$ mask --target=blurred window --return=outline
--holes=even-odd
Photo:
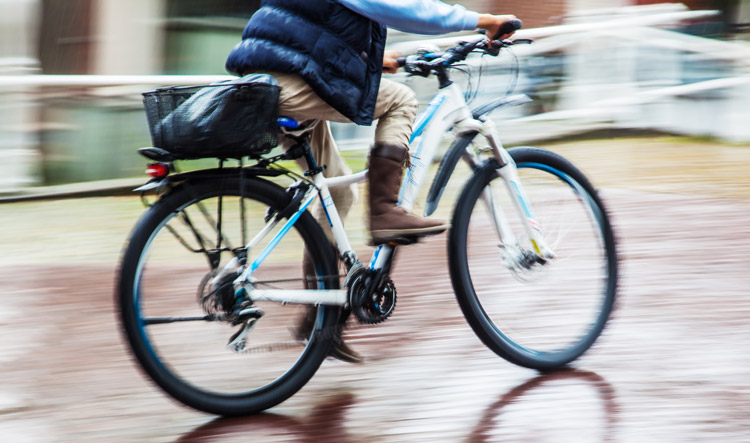
[[[44,0],[42,4],[40,33],[38,42],[39,46],[39,55],[43,74],[90,74],[94,42],[92,24],[93,0],[72,0],[62,1]]]
[[[251,15],[260,7],[260,0],[250,1],[224,0],[167,0],[167,19],[169,27],[191,26],[196,27],[232,27],[242,29]]]
[[[260,0],[252,1],[220,0],[168,0],[166,5],[165,30],[164,72],[168,74],[225,74],[224,61],[230,50],[240,41],[241,33],[250,17],[260,6]]]

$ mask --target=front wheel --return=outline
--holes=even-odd
[[[266,214],[282,211],[291,199],[279,186],[261,179],[232,177],[183,183],[158,200],[144,215],[132,232],[122,260],[117,291],[120,318],[134,356],[151,379],[172,397],[193,408],[219,415],[247,415],[269,408],[289,398],[311,378],[326,356],[338,329],[339,308],[262,302],[254,304],[265,313],[253,325],[241,350],[228,345],[243,326],[227,318],[236,303],[232,284],[241,269],[233,264],[237,261],[251,263],[259,251],[247,251],[244,245],[264,227]],[[286,218],[265,239],[276,235],[279,240],[272,253],[253,274],[256,287],[263,288],[302,289],[301,255],[307,248],[319,276],[337,274],[336,259],[320,227],[308,212],[304,212],[287,234],[279,233]],[[338,278],[326,280],[329,289],[338,288]]]
[[[520,180],[547,243],[556,256],[548,261],[537,260],[511,198],[514,191],[497,173],[498,164],[492,159],[475,173],[465,187],[455,207],[449,239],[449,265],[454,290],[465,317],[477,335],[491,350],[512,363],[540,370],[559,368],[576,359],[592,346],[601,333],[613,309],[617,282],[617,258],[615,240],[605,207],[593,187],[581,172],[559,155],[537,148],[522,147],[508,150],[516,163]],[[496,220],[498,212],[506,213],[508,225],[517,238],[515,242],[500,238]]]

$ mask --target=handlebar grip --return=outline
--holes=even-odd
[[[493,38],[493,40],[497,40],[504,35],[510,34],[522,28],[522,21],[518,19],[514,19],[506,22],[500,27],[497,33]]]
[[[404,57],[400,57],[396,59],[396,61],[399,67],[401,67],[405,66],[406,62],[406,58]]]

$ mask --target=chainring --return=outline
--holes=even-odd
[[[381,285],[381,289],[372,294],[368,294],[367,289],[375,275],[373,271],[363,268],[358,268],[349,278],[348,293],[352,311],[360,323],[369,324],[376,324],[385,321],[392,313],[395,307],[397,296],[395,286],[389,277]]]

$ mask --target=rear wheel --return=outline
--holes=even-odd
[[[605,209],[595,190],[581,172],[559,155],[536,148],[516,148],[508,151],[517,165],[519,177],[547,242],[556,257],[543,263],[533,261],[535,254],[510,198],[510,189],[496,171],[498,164],[492,159],[469,180],[456,205],[449,240],[449,259],[452,282],[462,311],[475,332],[490,349],[515,364],[541,370],[558,368],[572,361],[588,350],[601,333],[613,309],[617,279],[617,260],[614,235]],[[517,239],[517,244],[505,243],[499,238],[490,207],[502,208]]]
[[[245,179],[242,193],[239,177],[211,181],[185,182],[160,199],[146,212],[133,231],[122,259],[117,294],[122,324],[135,357],[150,378],[166,392],[188,406],[218,415],[247,415],[269,408],[289,398],[311,378],[327,354],[338,329],[339,307],[315,307],[313,328],[299,326],[311,308],[304,305],[285,305],[269,302],[254,304],[265,313],[256,323],[242,353],[229,349],[226,345],[241,327],[219,318],[231,312],[234,302],[233,281],[238,275],[234,268],[223,277],[215,278],[233,258],[244,259],[244,246],[265,224],[266,212],[284,210],[290,199],[281,187],[261,179]],[[306,211],[253,275],[259,288],[303,289],[300,265],[304,248],[309,251],[318,276],[337,274],[336,259],[320,227]],[[338,279],[326,279],[329,288],[338,287]],[[276,227],[277,232],[284,223],[283,219]],[[254,259],[252,250],[248,263]]]

